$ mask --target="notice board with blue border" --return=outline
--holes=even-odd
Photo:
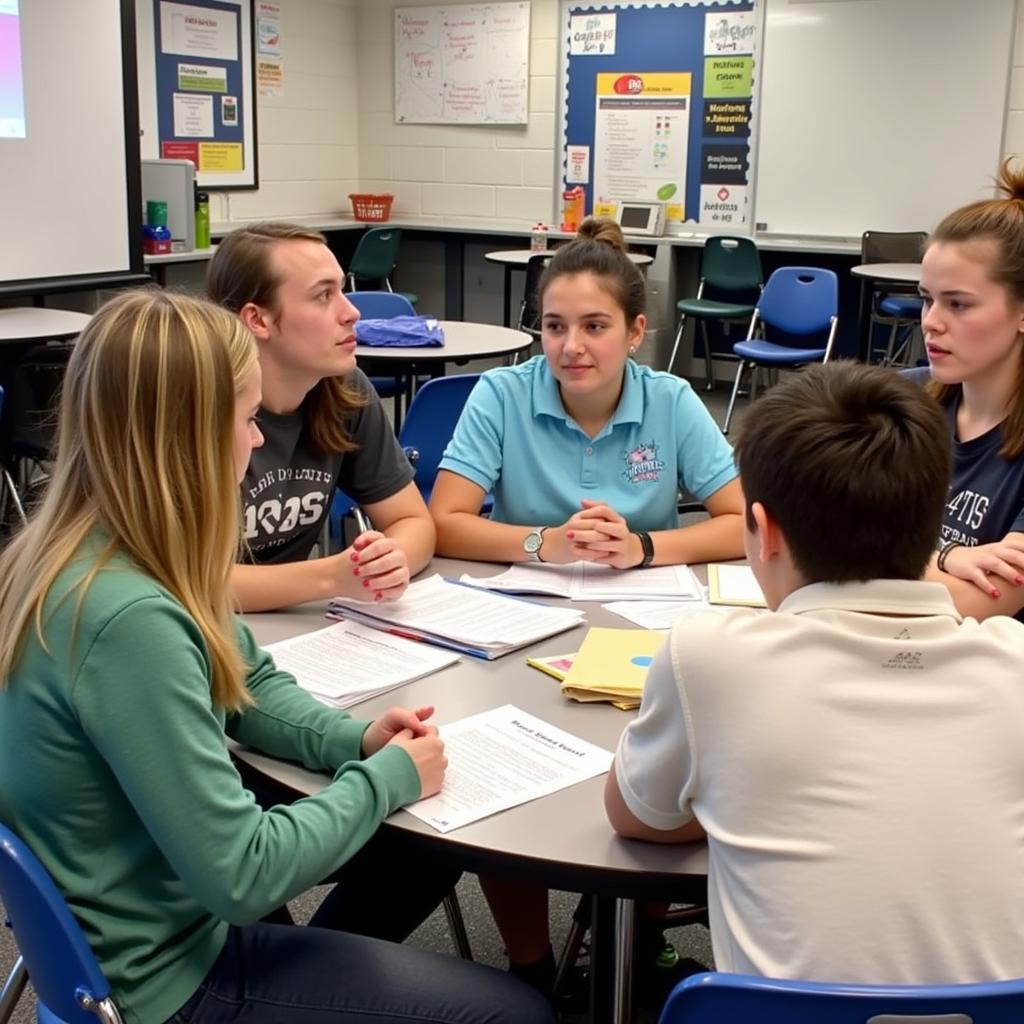
[[[562,76],[560,188],[584,188],[586,212],[612,215],[622,201],[665,203],[666,228],[685,224],[711,232],[751,233],[752,108],[756,105],[761,14],[752,0],[708,0],[689,2],[604,4],[563,1],[559,26]]]
[[[153,0],[157,122],[160,158],[190,160],[195,164],[200,187],[223,189],[258,187],[255,107],[253,81],[253,35],[252,0]]]

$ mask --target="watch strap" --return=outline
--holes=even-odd
[[[645,568],[651,565],[654,557],[654,545],[649,533],[642,531],[634,531],[641,544],[643,555],[642,559],[636,568]]]

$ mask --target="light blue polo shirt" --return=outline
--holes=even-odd
[[[495,496],[492,520],[522,525],[560,525],[578,510],[581,498],[604,501],[624,517],[632,530],[652,531],[678,527],[677,492],[683,488],[701,501],[738,476],[731,447],[686,380],[626,361],[623,390],[615,413],[596,438],[591,439],[566,412],[544,355],[519,365],[488,370],[473,389],[439,467],[463,476]]]

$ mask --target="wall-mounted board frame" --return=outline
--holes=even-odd
[[[197,166],[197,183],[200,188],[222,190],[249,190],[258,188],[257,127],[255,89],[253,0],[136,0],[140,57],[140,108],[145,132],[141,154],[146,158],[189,159]]]
[[[665,203],[665,232],[696,226],[702,231],[750,233],[756,111],[763,13],[752,0],[676,0],[669,2],[606,3],[562,0],[559,25],[561,150],[556,191],[581,185],[586,191],[586,212],[612,215],[621,201]]]

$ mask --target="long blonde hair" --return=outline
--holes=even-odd
[[[94,531],[107,539],[93,569],[77,584],[79,608],[91,581],[115,553],[122,553],[178,599],[203,634],[211,662],[211,692],[217,705],[236,710],[251,702],[235,631],[229,578],[240,544],[239,494],[233,452],[234,396],[257,359],[254,340],[240,320],[212,303],[145,288],[123,293],[102,306],[79,337],[68,365],[61,398],[57,449],[51,481],[29,524],[0,556],[0,687],[5,685],[16,665],[28,631],[32,627],[46,650],[44,606],[55,580]]]
[[[928,243],[991,241],[995,250],[988,272],[991,279],[1003,287],[1012,302],[1024,303],[1024,165],[1015,166],[1008,157],[1001,166],[997,182],[1001,197],[971,203],[947,215],[931,235]],[[1014,459],[1024,453],[1024,353],[1018,363],[1018,378],[1009,410],[1003,425],[1003,447],[1000,454],[1007,459]],[[960,384],[942,384],[933,380],[928,383],[927,390],[944,406],[962,390]]]

